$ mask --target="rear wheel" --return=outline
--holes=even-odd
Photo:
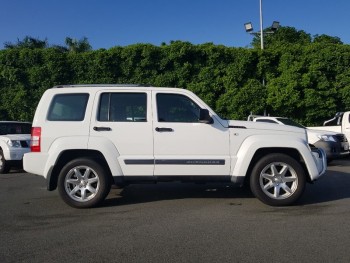
[[[284,154],[270,154],[265,156],[258,161],[254,167],[250,179],[250,187],[254,195],[260,200],[266,204],[276,206],[290,205],[299,199],[303,192],[306,184],[305,175],[304,171],[300,164],[296,160],[289,156]]]
[[[110,176],[102,166],[95,161],[90,159],[82,158],[80,159],[75,159],[64,166],[59,175],[58,180],[58,188],[61,198],[70,206],[78,208],[87,208],[96,206],[104,200],[110,191]]]
[[[4,155],[2,150],[0,150],[0,174],[4,174],[9,172],[10,168],[10,166],[8,162],[8,161],[5,160]]]

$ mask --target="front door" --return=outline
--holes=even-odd
[[[177,94],[169,92],[153,92],[153,102],[155,106],[153,109],[154,148],[155,166],[154,176],[161,176],[228,176],[230,171],[229,144],[229,133],[228,128],[224,128],[216,119],[212,124],[199,123],[199,119],[200,101],[196,101],[195,97],[191,98],[186,94]]]

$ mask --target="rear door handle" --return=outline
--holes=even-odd
[[[175,131],[171,128],[161,128],[157,127],[154,129],[158,132],[172,132]]]
[[[93,130],[98,131],[111,131],[111,128],[109,127],[95,127],[97,126],[93,127]]]

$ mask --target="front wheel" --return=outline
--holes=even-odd
[[[109,175],[103,167],[95,161],[90,159],[81,158],[73,160],[64,166],[59,175],[58,180],[58,190],[62,199],[69,205],[76,208],[87,208],[96,206],[106,198],[110,190],[110,184]]]
[[[251,190],[256,197],[264,203],[273,206],[281,206],[290,205],[297,201],[302,194],[304,190],[306,182],[304,170],[298,162],[290,156],[283,154],[270,154],[261,158],[256,164],[252,170],[250,181],[250,186]]]

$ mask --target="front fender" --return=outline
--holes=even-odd
[[[306,141],[301,138],[284,135],[272,135],[256,135],[248,137],[241,145],[237,153],[234,168],[231,175],[235,178],[238,177],[246,176],[250,165],[256,152],[260,149],[267,149],[272,148],[277,149],[277,148],[286,150],[291,149],[296,150],[301,156],[304,161],[309,175],[311,180],[317,179],[320,175],[317,166],[310,150],[308,146]]]

